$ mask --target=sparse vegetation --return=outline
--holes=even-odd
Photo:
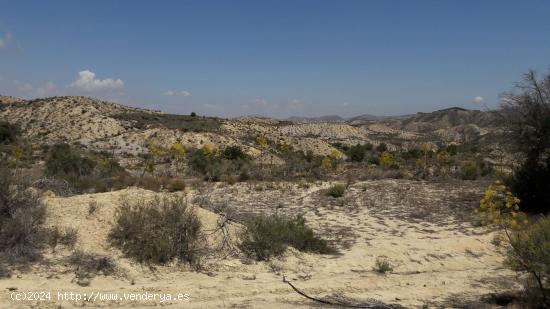
[[[387,257],[377,257],[376,262],[375,260],[375,265],[373,268],[373,270],[379,273],[383,273],[382,274],[393,271],[393,267]]]
[[[340,184],[335,184],[327,189],[326,194],[329,196],[336,198],[342,197],[344,195],[346,188],[344,185]]]
[[[46,174],[52,176],[71,176],[78,177],[90,175],[95,167],[96,163],[88,158],[82,156],[76,152],[67,144],[57,144],[52,147],[46,162]]]
[[[91,279],[100,274],[106,276],[114,275],[117,271],[117,267],[116,263],[112,257],[85,252],[80,250],[76,250],[67,258],[67,262],[75,268],[76,283],[81,286],[89,286]]]
[[[77,229],[73,228],[69,228],[61,229],[59,227],[55,226],[48,231],[48,235],[47,240],[48,244],[54,252],[58,245],[62,245],[68,248],[73,248],[77,242],[77,238],[78,233]]]
[[[18,261],[35,260],[40,257],[40,250],[45,242],[46,238],[47,230],[43,225],[46,217],[46,210],[39,197],[36,193],[28,189],[26,185],[17,181],[10,171],[4,167],[0,166],[0,253],[1,257],[14,261]]]
[[[461,166],[461,179],[466,180],[476,180],[479,176],[479,172],[478,168],[474,162],[468,161]]]
[[[194,112],[189,115],[161,114],[142,111],[135,111],[131,112],[126,112],[115,115],[114,118],[126,121],[131,121],[135,127],[143,129],[148,128],[153,128],[164,127],[164,128],[180,130],[184,132],[216,132],[219,130],[221,123],[219,119],[211,117],[198,117]]]
[[[166,263],[176,259],[180,262],[198,263],[201,255],[201,223],[194,211],[181,197],[174,197],[162,196],[150,201],[141,201],[132,205],[128,200],[123,200],[116,213],[114,225],[109,234],[110,243],[119,248],[128,256],[140,262],[158,264]]]
[[[249,256],[259,260],[268,260],[272,257],[282,255],[288,246],[290,246],[301,251],[313,252],[325,254],[330,253],[334,253],[335,249],[329,245],[327,241],[316,235],[314,231],[305,224],[305,220],[301,215],[294,218],[289,218],[277,215],[269,216],[254,216],[244,220],[245,230],[241,236],[241,250]]]

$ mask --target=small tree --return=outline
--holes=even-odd
[[[524,210],[547,213],[550,209],[550,77],[550,73],[538,80],[535,71],[530,71],[524,75],[521,82],[516,85],[516,91],[504,95],[501,102],[503,121],[507,126],[507,132],[514,150],[520,153],[522,157],[511,181],[511,189],[522,201]]]

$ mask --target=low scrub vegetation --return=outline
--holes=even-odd
[[[200,248],[201,240],[201,222],[192,208],[188,206],[183,198],[166,196],[161,198],[158,197],[150,201],[140,201],[132,204],[127,200],[123,200],[121,205],[118,209],[115,218],[115,222],[108,236],[111,244],[121,249],[124,254],[141,262],[159,264],[163,264],[176,259],[181,262],[188,262],[192,264],[199,262],[201,252]]]
[[[305,223],[305,219],[301,216],[297,216],[293,218],[289,218],[277,215],[269,216],[254,216],[244,220],[245,230],[241,236],[242,243],[240,245],[241,250],[249,256],[259,260],[268,260],[272,257],[282,255],[288,246],[290,246],[301,251],[313,252],[326,254],[335,252],[335,249],[329,245],[327,241],[321,238],[310,228]]]
[[[19,261],[34,260],[40,257],[40,250],[43,246],[46,240],[47,230],[44,226],[46,214],[46,210],[37,193],[28,189],[27,186],[16,180],[11,171],[3,167],[0,167],[0,255],[4,258],[15,261]]]
[[[76,250],[67,258],[67,262],[75,268],[76,280],[77,285],[88,286],[92,278],[100,274],[105,276],[114,275],[117,271],[117,265],[113,258],[107,256],[94,254],[86,252],[80,250]]]
[[[191,115],[159,114],[137,111],[135,112],[126,112],[115,115],[114,117],[121,120],[130,121],[134,124],[135,127],[143,129],[153,127],[163,127],[171,129],[177,129],[186,132],[215,132],[219,130],[221,123],[219,119],[211,117],[200,117],[195,114]]]
[[[341,197],[344,195],[346,188],[344,185],[340,184],[336,184],[328,188],[326,192],[327,195],[336,198]]]
[[[4,121],[0,121],[0,145],[5,144],[10,144],[16,141],[19,130],[16,126]]]
[[[376,262],[375,260],[375,265],[373,268],[373,270],[379,273],[383,273],[382,274],[393,271],[393,267],[389,260],[385,257],[377,257]]]
[[[526,215],[520,211],[521,200],[515,196],[500,182],[496,182],[488,187],[480,203],[480,207],[477,211],[482,219],[483,224],[498,227],[500,231],[499,240],[492,242],[498,246],[502,246],[506,249],[507,255],[506,264],[515,270],[529,274],[535,283],[534,290],[539,292],[528,291],[527,295],[534,295],[539,301],[538,307],[545,308],[550,305],[549,290],[546,286],[547,282],[550,277],[550,217],[540,217],[535,224],[530,225]]]

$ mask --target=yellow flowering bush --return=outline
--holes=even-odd
[[[386,168],[392,167],[394,163],[394,159],[390,152],[388,152],[386,151],[382,153],[379,158],[379,165]]]
[[[520,200],[507,190],[504,184],[499,181],[497,181],[486,189],[483,197],[480,202],[480,206],[476,211],[482,219],[482,225],[489,225],[494,224],[506,228],[511,228],[515,229],[519,228],[521,224],[527,224],[528,221],[524,213],[521,212],[519,206]]]
[[[204,156],[207,157],[215,156],[217,154],[218,150],[215,145],[209,144],[205,144],[201,149]]]

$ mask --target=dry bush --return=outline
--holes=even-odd
[[[46,211],[45,207],[41,202],[38,193],[31,190],[21,183],[16,181],[10,170],[0,167],[0,255],[5,258],[11,261],[20,261],[35,260],[40,256],[40,252],[45,240],[46,230],[43,224],[46,216]]]
[[[194,264],[198,262],[201,254],[200,246],[201,240],[201,223],[193,208],[189,207],[183,198],[165,196],[161,198],[157,197],[150,201],[139,201],[135,203],[131,203],[124,198],[115,216],[115,222],[108,236],[111,244],[121,249],[124,254],[141,262],[163,264],[176,259],[181,262],[187,262]]]
[[[389,260],[385,257],[377,257],[373,270],[379,273],[385,273],[393,271],[393,267]]]
[[[82,286],[87,286],[92,278],[99,274],[106,276],[113,275],[117,272],[117,265],[113,258],[108,256],[98,255],[76,250],[67,259],[68,263],[75,267],[75,271],[77,283]]]
[[[73,248],[77,241],[78,237],[78,233],[77,229],[73,228],[66,228],[62,230],[56,226],[48,230],[47,237],[47,242],[53,252],[59,244],[69,248]]]

